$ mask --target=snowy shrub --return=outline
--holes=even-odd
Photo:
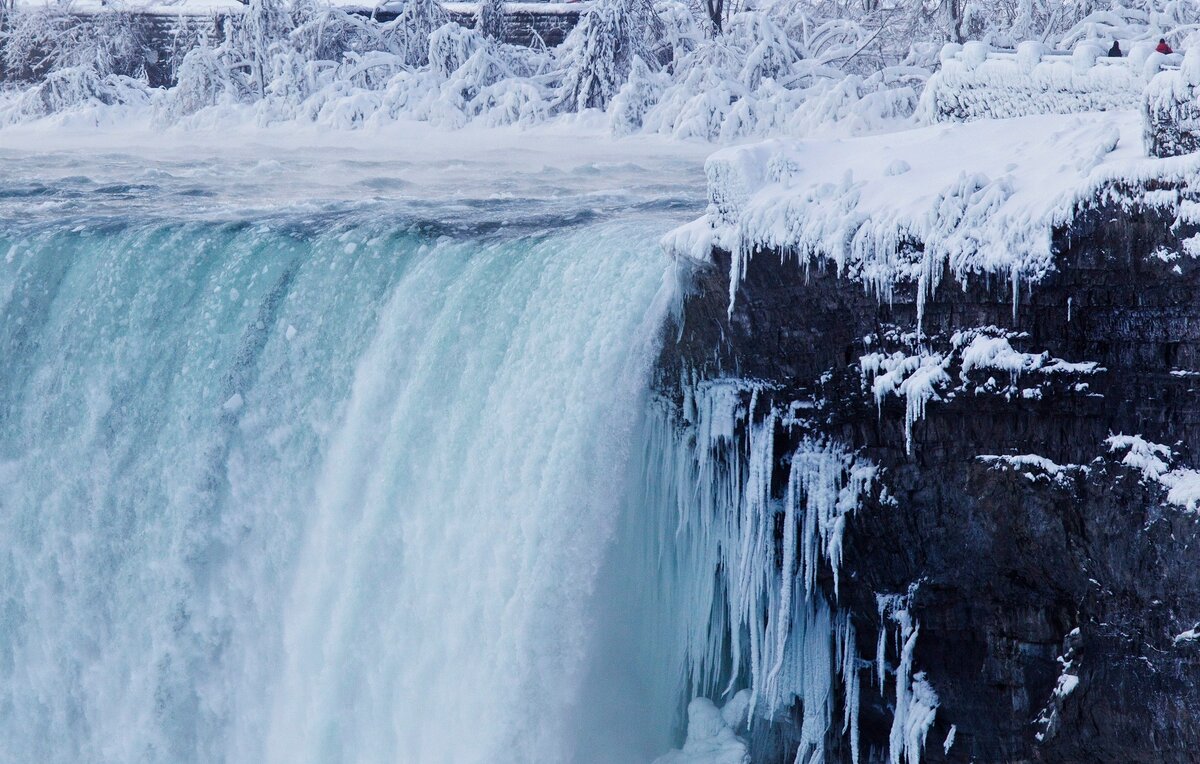
[[[549,115],[549,104],[543,88],[526,80],[505,80],[481,89],[475,99],[475,107],[480,121],[487,126],[514,125],[532,125],[544,121]]]
[[[659,102],[647,111],[644,121],[645,128],[650,131],[669,134],[679,138],[695,138],[712,141],[719,139],[724,121],[736,103],[748,94],[736,77],[742,67],[742,51],[722,39],[714,39],[703,43],[677,64],[676,81],[665,90]]]
[[[662,24],[662,43],[670,54],[672,63],[676,62],[688,54],[707,37],[700,18],[689,4],[678,0],[663,0],[655,4],[655,10]]]
[[[56,70],[47,75],[39,84],[23,92],[16,101],[5,108],[0,108],[0,123],[15,123],[88,107],[101,106],[118,106],[148,103],[148,98],[145,88],[137,81],[121,75],[110,74],[102,76],[91,66],[80,66]]]
[[[348,53],[340,65],[336,67],[334,77],[345,80],[358,87],[371,90],[383,90],[394,76],[408,69],[401,57],[395,54],[379,51],[371,51],[363,53]],[[310,66],[324,66],[332,68],[333,64],[329,62],[310,62]]]
[[[239,80],[217,50],[203,45],[188,52],[181,64],[176,85],[168,91],[157,107],[160,121],[172,122],[211,106],[233,103],[243,100],[244,85]]]
[[[618,135],[632,134],[641,130],[646,113],[659,100],[669,81],[669,77],[664,72],[652,72],[639,56],[634,58],[628,79],[614,98],[609,109],[611,130]]]
[[[302,105],[311,121],[329,127],[340,129],[358,128],[365,124],[380,107],[383,99],[379,93],[353,87],[350,83],[343,81],[335,81]]]
[[[1200,151],[1200,48],[1188,50],[1180,70],[1160,73],[1152,80],[1145,93],[1144,114],[1144,139],[1148,155],[1162,157],[1176,156]]]
[[[251,0],[239,23],[235,24],[230,48],[249,66],[251,83],[259,96],[265,96],[271,60],[292,30],[292,18],[277,0]]]
[[[728,35],[739,42],[741,48],[745,50],[744,63],[738,75],[741,85],[752,90],[757,88],[764,78],[776,80],[789,73],[793,63],[803,57],[797,47],[770,15],[759,13],[740,13],[731,19]]]
[[[429,36],[429,64],[432,71],[444,78],[448,78],[462,66],[479,49],[485,46],[486,41],[478,31],[465,28],[453,22],[449,22],[436,30]]]
[[[348,13],[340,8],[316,5],[312,0],[302,0],[291,12],[292,28],[288,36],[291,44],[299,54],[309,59],[328,61],[339,61],[345,54],[390,50],[389,41],[384,37],[380,25],[368,18]]]
[[[130,76],[138,73],[145,44],[144,36],[133,14],[115,11],[95,14],[84,17],[75,15],[60,6],[8,12],[0,29],[0,67],[7,79],[24,80],[32,79],[60,69],[89,67],[99,75],[116,74]]]
[[[414,67],[424,66],[429,62],[430,40],[432,33],[452,20],[437,0],[410,0],[396,19],[384,26],[383,35],[390,48],[403,57],[407,65]]]

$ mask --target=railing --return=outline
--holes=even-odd
[[[1151,156],[1168,157],[1200,151],[1200,49],[1189,50],[1178,68],[1158,74],[1146,87],[1144,93],[1144,137],[1147,150]]]
[[[1150,80],[1163,70],[1178,69],[1181,56],[1158,54],[1149,44],[1134,44],[1126,56],[1109,58],[1105,47],[1091,42],[1080,43],[1071,51],[1050,50],[1038,42],[1024,42],[1015,49],[997,50],[979,42],[970,42],[963,45],[949,44],[941,52],[941,68],[929,81],[922,99],[922,117],[928,122],[955,121],[1024,116],[1035,114],[1138,109],[1142,103],[1142,94]]]

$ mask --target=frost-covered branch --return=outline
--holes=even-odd
[[[242,117],[261,124],[305,119],[348,128],[406,118],[459,127],[472,123],[526,125],[591,110],[604,110],[615,133],[648,132],[719,142],[769,135],[811,135],[837,125],[841,132],[873,132],[912,120],[921,91],[939,65],[938,52],[945,41],[967,36],[1001,47],[1028,36],[1091,47],[1117,34],[1139,39],[1161,34],[1182,43],[1195,33],[1200,16],[1196,7],[1156,0],[1137,0],[1106,10],[1062,0],[762,0],[753,4],[726,0],[708,7],[695,0],[595,0],[560,47],[506,45],[502,0],[481,3],[475,30],[459,27],[437,0],[410,0],[395,20],[386,23],[315,0],[252,0],[245,10],[210,25],[180,22],[171,27],[165,44],[148,40],[145,23],[122,11],[73,16],[64,6],[4,10],[0,18],[0,109],[9,123],[109,103],[129,104],[127,87],[142,88],[141,98],[163,123],[199,124]],[[122,76],[122,94],[110,93],[99,99],[50,98],[50,114],[22,106],[52,73],[59,84],[78,76],[81,87],[60,92],[82,94]],[[1063,75],[1057,62],[1034,85],[1058,93],[1066,76],[1068,89],[1110,79],[1108,108],[1129,105],[1134,89],[1113,79],[1121,70],[1107,66],[1105,77]],[[156,45],[161,52],[153,77],[174,79],[170,88],[151,87],[146,51]],[[943,71],[934,88],[953,85],[955,98],[970,90]],[[998,102],[984,93],[978,101],[993,110]]]

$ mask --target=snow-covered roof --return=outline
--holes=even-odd
[[[1188,175],[1200,165],[1198,155],[1166,159],[1146,158],[1142,143],[1142,118],[1138,112],[1102,112],[942,124],[899,132],[844,140],[772,141],[719,151],[706,162],[710,202],[707,216],[668,235],[663,246],[675,253],[706,260],[714,244],[734,253],[734,283],[753,250],[770,249],[829,259],[846,275],[866,282],[886,295],[896,282],[909,281],[933,287],[945,262],[961,280],[974,273],[999,273],[1017,279],[1036,279],[1053,267],[1052,229],[1069,221],[1079,202],[1091,199],[1106,181]]]

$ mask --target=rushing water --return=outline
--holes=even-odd
[[[685,691],[669,666],[653,678],[654,638],[625,599],[639,583],[613,542],[629,488],[649,373],[675,285],[658,236],[701,210],[703,182],[695,156],[655,158],[644,152],[622,164],[524,165],[511,173],[489,163],[298,154],[284,160],[55,155],[0,152],[8,172],[0,191],[0,762],[579,762],[648,760],[672,743],[672,716]]]

